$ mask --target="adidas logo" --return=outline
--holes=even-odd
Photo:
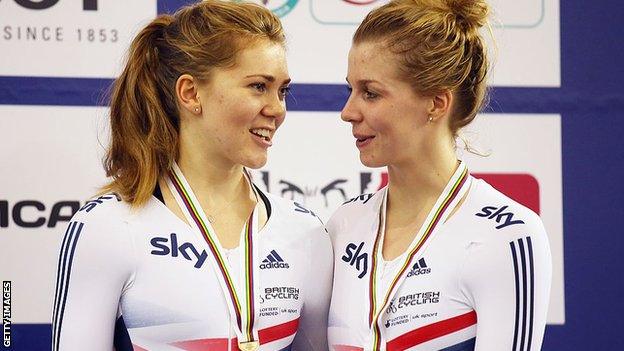
[[[425,261],[424,257],[420,259],[413,265],[413,266],[411,271],[408,273],[407,277],[415,276],[419,275],[428,274],[431,272],[431,268],[428,267]]]
[[[282,258],[275,250],[271,250],[271,252],[267,256],[262,262],[260,265],[260,269],[282,268],[287,269],[289,268],[289,264],[285,262]]]

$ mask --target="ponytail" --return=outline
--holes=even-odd
[[[148,201],[160,177],[169,170],[178,156],[180,120],[175,92],[177,78],[186,73],[201,80],[208,79],[211,69],[234,65],[237,54],[248,40],[267,39],[284,45],[285,37],[279,19],[265,7],[253,4],[233,3],[217,0],[204,0],[194,5],[184,7],[173,15],[160,15],[144,28],[133,40],[130,47],[125,68],[113,85],[110,108],[111,142],[104,160],[104,168],[111,181],[102,188],[102,192],[115,192],[134,207],[139,207]]]
[[[140,204],[145,203],[152,193],[157,183],[161,170],[169,168],[176,156],[179,129],[177,111],[165,102],[176,100],[160,98],[172,92],[163,91],[161,82],[159,56],[157,42],[162,39],[164,30],[171,22],[171,16],[161,16],[144,28],[133,41],[129,50],[128,63],[120,76],[115,82],[111,99],[110,118],[112,135],[111,144],[104,161],[104,165],[107,176],[112,177],[112,182],[103,189],[103,191],[115,191],[127,202]]]

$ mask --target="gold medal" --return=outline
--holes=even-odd
[[[225,254],[219,243],[218,238],[209,218],[206,214],[178,166],[174,161],[168,176],[167,183],[179,206],[187,219],[188,223],[194,223],[197,234],[203,238],[213,254],[212,262],[219,278],[219,283],[224,293],[229,299],[228,309],[232,321],[238,321],[231,326],[237,330],[238,347],[240,351],[258,351],[260,344],[259,340],[254,340],[254,332],[257,336],[257,326],[254,325],[257,318],[257,312],[254,307],[254,292],[258,282],[256,278],[259,274],[253,271],[259,269],[255,263],[258,259],[257,247],[254,243],[253,233],[258,231],[257,225],[258,221],[259,196],[248,174],[245,173],[250,187],[253,191],[256,198],[256,205],[241,232],[240,245],[245,254],[241,259],[241,275],[244,279],[243,286],[238,291],[230,272],[231,268],[223,258]]]
[[[239,341],[238,346],[241,351],[254,351],[258,349],[260,344],[259,343],[258,341],[250,341],[246,342],[240,342]]]

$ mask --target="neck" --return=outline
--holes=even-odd
[[[406,209],[412,209],[424,206],[432,206],[449,181],[456,169],[458,164],[454,150],[451,145],[449,148],[441,147],[436,147],[433,152],[422,153],[417,157],[412,158],[400,164],[392,165],[388,165],[389,177],[390,181],[388,186],[389,208],[391,203],[394,210],[402,211]]]
[[[242,165],[225,162],[207,154],[195,151],[195,148],[186,147],[181,143],[179,160],[177,162],[181,170],[200,202],[205,204],[218,203],[229,203],[246,199],[251,196],[249,188],[246,181]]]

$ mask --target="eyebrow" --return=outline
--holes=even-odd
[[[355,83],[357,83],[361,85],[366,85],[370,83],[376,83],[384,85],[381,82],[373,79],[361,79],[363,80],[359,80]],[[345,78],[347,83],[350,84],[351,84],[348,79],[349,78]]]
[[[261,77],[265,79],[270,82],[275,82],[275,80],[276,80],[274,76],[262,74],[256,74],[252,75],[249,75],[244,78]],[[285,80],[283,84],[287,84],[291,82],[291,78],[289,78]]]

